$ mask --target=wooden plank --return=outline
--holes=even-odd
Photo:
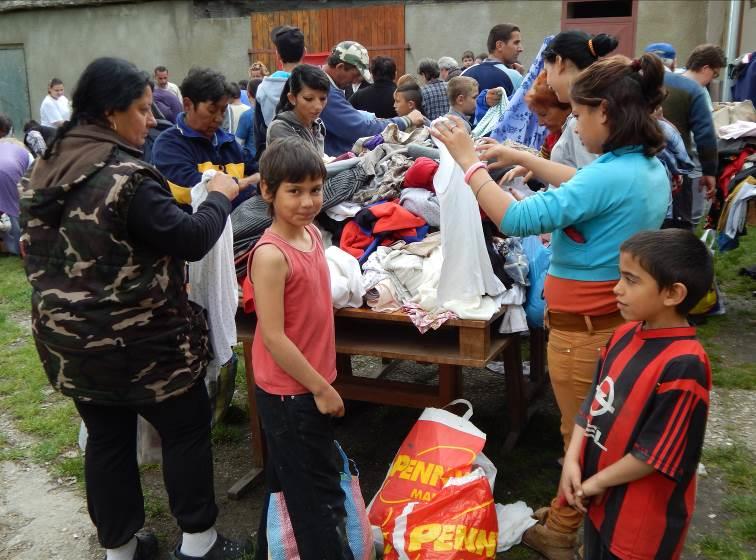
[[[334,314],[337,319],[342,317],[347,318],[375,320],[386,322],[412,323],[407,313],[399,312],[388,313],[378,312],[366,307],[361,308],[346,308],[339,310]],[[453,319],[445,322],[441,327],[463,327],[475,329],[487,329],[492,322],[503,315],[506,311],[506,307],[502,307],[488,321],[478,320],[471,320]]]
[[[421,385],[410,383],[383,379],[379,380],[354,376],[350,378],[338,377],[333,385],[344,399],[358,400],[372,403],[419,408],[442,406],[448,402],[439,396],[437,385]]]
[[[467,327],[458,328],[459,344],[459,351],[464,356],[468,356],[484,360],[488,353],[488,349],[490,345],[490,329],[482,329]]]
[[[251,488],[264,480],[264,467],[254,467],[233,484],[228,490],[227,494],[230,499],[239,499]]]
[[[455,334],[437,332],[424,335],[409,336],[405,329],[355,329],[354,325],[343,327],[337,324],[336,333],[336,349],[338,353],[381,357],[405,360],[472,367],[483,367],[497,355],[506,349],[517,337],[502,335],[492,340],[488,355],[481,357],[473,357],[462,355],[459,350]]]

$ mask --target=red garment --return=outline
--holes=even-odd
[[[561,131],[557,132],[551,132],[545,137],[544,142],[542,146],[540,151],[543,158],[550,160],[551,152],[554,146],[558,140],[561,136]]]
[[[756,152],[756,148],[749,146],[742,150],[734,160],[724,167],[719,179],[719,186],[723,194],[725,200],[729,195],[729,184],[733,177],[742,169],[746,159],[748,156]]]
[[[588,519],[600,534],[602,542],[616,556],[635,560],[676,559],[680,557],[695,503],[697,469],[703,445],[711,384],[711,371],[707,355],[695,335],[695,327],[642,330],[642,323],[631,323],[618,327],[602,355],[592,390],[584,402],[576,421],[585,431],[581,461],[583,481],[612,465],[629,453],[654,469],[652,473],[633,482],[609,488],[601,499],[592,501],[588,508]]]
[[[418,157],[412,165],[407,171],[404,177],[403,184],[403,188],[423,188],[435,193],[435,189],[433,185],[433,179],[439,166],[437,162],[432,159],[425,157]]]
[[[612,288],[617,284],[617,280],[601,281],[584,281],[561,278],[547,274],[544,283],[543,294],[549,310],[554,312],[571,313],[590,316],[599,316],[617,312],[617,300]]]
[[[426,222],[413,214],[394,201],[390,201],[371,206],[362,210],[356,215],[354,220],[347,223],[343,229],[340,241],[340,248],[359,259],[373,251],[377,245],[389,245],[398,240],[404,240],[409,242],[422,240],[427,232]],[[418,230],[423,227],[426,231]]]
[[[241,286],[242,294],[242,305],[244,313],[250,314],[255,312],[254,293],[254,289],[248,274],[243,277]]]
[[[312,240],[311,251],[302,251],[294,247],[284,239],[267,229],[255,247],[252,254],[264,245],[274,245],[285,255],[289,270],[284,291],[284,333],[302,353],[309,363],[329,384],[336,379],[335,333],[329,273],[321,237],[314,225],[308,225],[307,229]],[[288,395],[305,394],[310,391],[293,378],[277,364],[264,344],[261,324],[258,320],[253,341],[252,356],[256,384],[265,392],[276,395]]]

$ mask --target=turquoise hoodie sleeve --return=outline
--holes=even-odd
[[[507,235],[524,236],[550,232],[591,219],[611,207],[620,192],[606,184],[612,180],[607,176],[608,166],[595,163],[579,170],[570,181],[564,183],[558,188],[552,188],[529,197],[521,201],[511,203],[500,225],[500,230]]]

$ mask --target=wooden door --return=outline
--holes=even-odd
[[[337,43],[346,40],[352,40],[360,43],[367,48],[370,58],[380,55],[392,57],[396,63],[398,75],[402,75],[405,70],[405,52],[407,48],[404,31],[404,4],[390,4],[351,8],[330,8],[303,10],[288,10],[252,13],[250,18],[252,45],[249,51],[250,63],[260,59],[271,70],[277,67],[276,54],[270,38],[270,31],[277,26],[286,24],[297,26],[303,31],[307,53],[306,61],[312,63],[322,63]]]
[[[635,57],[635,40],[637,16],[637,0],[563,0],[562,21],[561,30],[577,29],[593,35],[600,33],[605,33],[615,36],[619,42],[618,48],[612,54],[622,54],[631,58]]]

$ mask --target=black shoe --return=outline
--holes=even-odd
[[[140,531],[135,534],[137,541],[137,546],[132,560],[154,560],[157,558],[158,548],[158,541],[156,536],[150,531]]]
[[[178,560],[241,560],[247,558],[251,560],[254,556],[254,544],[249,540],[242,543],[228,539],[219,533],[215,543],[212,547],[204,556],[200,557],[188,556],[180,552],[181,544],[181,540],[179,541],[173,554],[173,559]]]

